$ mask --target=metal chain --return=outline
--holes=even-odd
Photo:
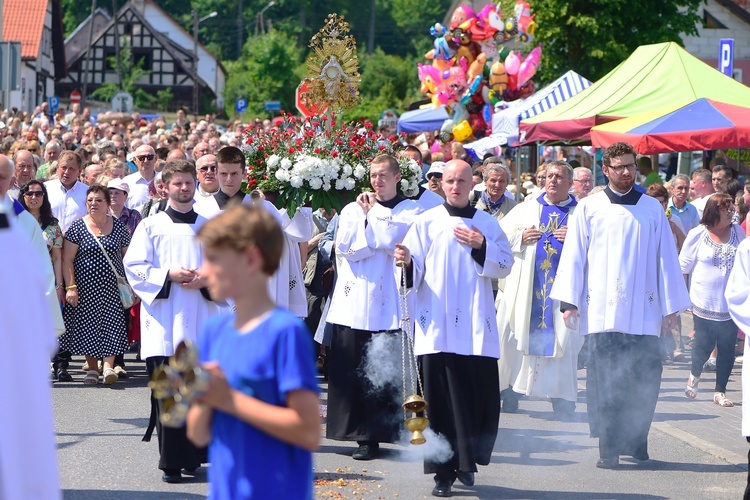
[[[402,345],[402,364],[403,390],[404,400],[408,397],[406,389],[406,357],[409,356],[410,388],[412,393],[416,393],[414,379],[415,377],[419,389],[419,393],[423,398],[424,394],[421,378],[417,368],[414,347],[414,342],[412,334],[412,322],[409,316],[407,280],[406,275],[406,266],[401,266],[401,280],[399,292],[401,301]],[[426,409],[423,415],[427,416]]]

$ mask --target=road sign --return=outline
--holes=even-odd
[[[265,104],[265,110],[268,111],[273,112],[277,112],[281,111],[281,102],[279,101],[266,101]]]
[[[721,39],[719,46],[718,70],[728,76],[733,78],[733,66],[734,44],[734,39]]]
[[[134,105],[132,96],[128,92],[120,91],[111,99],[111,107],[112,111],[117,112],[121,112],[128,113],[132,111]]]
[[[77,91],[79,90],[75,90],[71,92],[70,96],[70,100],[71,104],[76,103],[80,103],[82,97],[81,92]]]
[[[238,98],[236,101],[236,107],[235,105],[236,112],[240,113],[244,113],[247,109],[247,105],[248,105],[247,99],[243,98]]]
[[[49,103],[50,113],[54,115],[59,107],[59,97],[57,96],[51,96],[48,101]]]
[[[297,88],[295,94],[295,103],[296,107],[301,114],[306,117],[309,117],[320,114],[326,111],[328,105],[322,104],[313,104],[308,102],[302,95],[308,90],[308,83],[303,80]]]

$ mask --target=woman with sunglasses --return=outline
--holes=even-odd
[[[44,184],[39,180],[31,180],[22,187],[19,194],[19,201],[22,205],[39,223],[50,255],[54,274],[57,299],[62,307],[65,303],[65,295],[63,287],[62,262],[62,255],[63,235],[58,220],[54,217]],[[63,354],[53,357],[53,377],[60,382],[70,382],[74,380],[67,370],[69,359],[67,355]]]
[[[729,275],[733,267],[737,246],[746,237],[738,225],[731,223],[735,210],[732,198],[724,193],[715,193],[708,198],[700,224],[688,233],[680,253],[680,265],[684,275],[691,274],[690,298],[692,302],[695,334],[691,363],[691,370],[684,395],[693,400],[696,396],[698,384],[704,365],[714,347],[717,346],[717,359],[716,378],[713,401],[721,407],[730,407],[734,405],[725,395],[726,387],[734,362],[737,327],[731,319],[724,293],[726,288]]]

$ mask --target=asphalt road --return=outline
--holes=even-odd
[[[727,394],[738,406],[723,409],[711,403],[711,393],[704,389],[695,401],[687,401],[682,393],[688,369],[686,361],[665,367],[659,404],[650,436],[650,463],[641,466],[622,460],[621,470],[601,470],[593,467],[598,457],[597,441],[589,437],[585,413],[584,371],[579,371],[579,401],[576,422],[559,422],[552,420],[551,404],[542,400],[522,400],[518,414],[502,414],[491,465],[480,468],[474,488],[454,485],[455,497],[490,499],[734,499],[741,498],[746,479],[748,445],[740,434],[740,364],[736,364]],[[204,498],[207,488],[206,467],[180,484],[165,484],[160,478],[156,437],[149,443],[140,441],[148,421],[149,403],[144,364],[132,360],[128,354],[130,378],[111,387],[82,385],[83,371],[71,370],[76,382],[53,384],[53,398],[61,485],[66,499],[181,499]],[[381,457],[369,462],[353,461],[350,456],[355,444],[324,440],[315,456],[316,498],[428,498],[433,485],[431,476],[423,475],[420,448],[385,445]],[[712,374],[704,374],[702,387],[712,387]],[[325,413],[325,388],[323,384],[321,413]],[[83,363],[76,358],[75,368]]]

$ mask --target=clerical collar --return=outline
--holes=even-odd
[[[575,197],[569,194],[567,199],[559,203],[554,203],[547,197],[547,193],[543,192],[538,199],[541,203],[542,199],[546,205],[552,205],[560,207],[564,207],[572,203],[575,205]]]
[[[221,190],[217,189],[217,190],[213,192],[209,192],[203,189],[203,187],[199,184],[197,188],[198,194],[204,197],[208,197],[213,196],[219,192]]]
[[[400,202],[405,200],[405,198],[398,194],[395,197],[389,200],[385,201],[377,200],[376,198],[377,203],[381,204],[387,208],[392,209],[396,207]]]
[[[611,203],[615,204],[630,205],[636,205],[640,198],[643,194],[635,189],[631,188],[627,193],[623,194],[618,193],[612,190],[608,184],[604,190]]]
[[[231,197],[225,193],[220,189],[214,196],[220,210],[224,210],[230,200],[236,199],[240,203],[244,200],[245,194],[241,189]]]
[[[187,212],[181,212],[174,209],[174,208],[170,206],[164,211],[174,223],[180,223],[193,224],[196,222],[198,215],[192,208]]]
[[[450,216],[455,217],[460,217],[470,219],[472,219],[477,210],[476,208],[469,203],[464,207],[454,207],[446,202],[442,205],[447,211]]]

